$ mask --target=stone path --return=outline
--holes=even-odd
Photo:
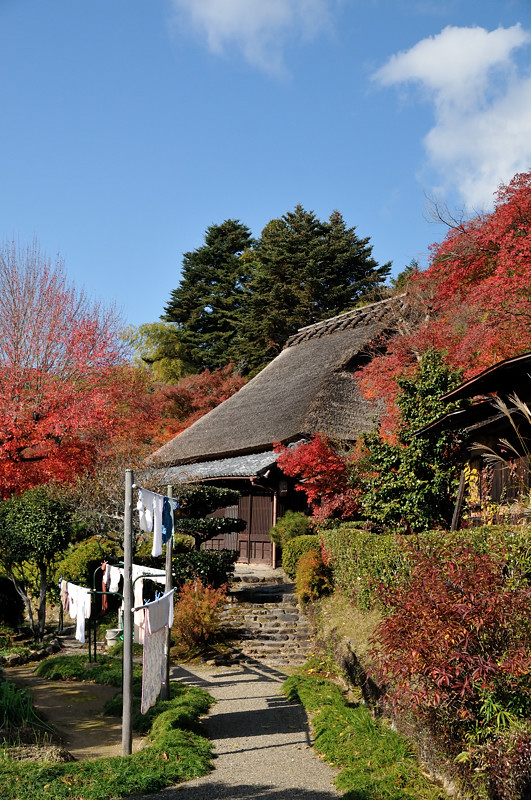
[[[205,727],[215,747],[214,769],[208,776],[135,800],[243,800],[331,800],[340,796],[333,784],[336,772],[318,757],[312,747],[305,711],[301,706],[287,702],[280,690],[286,674],[258,663],[247,663],[232,667],[206,667],[177,666],[172,671],[172,678],[187,684],[204,687],[217,701],[205,721]]]

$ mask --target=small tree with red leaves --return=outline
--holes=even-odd
[[[275,449],[280,453],[277,463],[285,474],[298,479],[296,489],[305,493],[313,515],[320,520],[328,518],[352,519],[358,515],[360,508],[361,483],[359,479],[359,453],[343,450],[324,434],[315,434],[309,442],[301,444],[294,448],[276,444]]]
[[[207,413],[223,402],[245,385],[246,380],[235,373],[233,364],[212,371],[207,369],[200,373],[184,377],[174,384],[157,384],[152,400],[152,406],[158,430],[154,436],[161,441],[165,441],[183,431]]]

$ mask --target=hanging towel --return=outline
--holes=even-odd
[[[155,494],[153,494],[153,534],[152,557],[159,557],[162,553],[162,545],[163,541],[162,537],[163,519],[164,496]]]
[[[145,608],[146,614],[146,621],[147,629],[150,634],[154,633],[165,627],[171,627],[173,623],[173,603],[174,591],[170,590],[157,600],[150,603],[146,604]]]
[[[91,595],[89,590],[72,583],[68,582],[67,587],[69,602],[69,612],[71,619],[76,620],[76,630],[75,637],[80,643],[85,643],[85,620],[91,617]]]
[[[109,574],[108,590],[111,592],[117,592],[120,584],[120,580],[123,574],[123,569],[115,566],[108,566]]]
[[[153,634],[146,634],[143,649],[143,669],[142,680],[141,713],[144,714],[155,704],[161,689],[165,671],[165,647],[167,636],[167,628],[163,628]]]
[[[158,496],[154,493],[145,489],[139,489],[138,494],[137,510],[139,511],[139,519],[140,531],[150,533],[153,531],[153,508],[154,498]]]
[[[144,632],[145,618],[143,606],[144,606],[143,593],[143,577],[147,577],[164,586],[166,582],[165,574],[161,573],[161,570],[157,570],[153,568],[132,564],[132,578],[134,590],[134,606],[137,610],[134,613],[134,640],[136,644],[144,644]]]
[[[165,675],[165,650],[167,639],[168,628],[173,623],[173,589],[154,602],[146,604],[144,611],[145,618],[144,623],[145,632],[143,654],[143,673],[142,686],[141,713],[145,714],[150,707],[154,705],[160,692]]]

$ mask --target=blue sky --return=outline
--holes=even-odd
[[[183,253],[202,245],[205,228],[230,217],[242,220],[257,236],[268,221],[301,204],[324,220],[337,208],[360,237],[370,236],[377,261],[392,261],[394,275],[415,258],[426,266],[430,244],[443,238],[446,229],[429,221],[427,197],[454,209],[487,210],[498,183],[531,168],[531,2],[527,0],[47,0],[0,0],[0,240],[30,241],[36,236],[47,255],[64,257],[68,275],[94,297],[121,307],[125,322],[136,325],[157,320],[177,283]]]

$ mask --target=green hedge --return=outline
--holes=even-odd
[[[411,541],[411,537],[375,534],[364,531],[349,523],[343,523],[334,528],[321,531],[321,541],[329,557],[335,585],[356,601],[359,607],[368,609],[376,604],[376,587],[380,584],[389,585],[408,576],[410,567],[407,555],[402,545],[407,540]],[[510,579],[516,585],[531,583],[531,526],[517,525],[501,525],[474,528],[451,532],[440,530],[416,534],[414,538],[432,545],[434,558],[442,542],[446,548],[464,539],[468,542],[470,547],[479,553],[496,552],[503,554]]]
[[[282,559],[282,566],[287,575],[294,580],[296,576],[297,565],[299,558],[304,554],[313,549],[319,550],[320,544],[318,535],[302,535],[287,541],[283,548]]]

